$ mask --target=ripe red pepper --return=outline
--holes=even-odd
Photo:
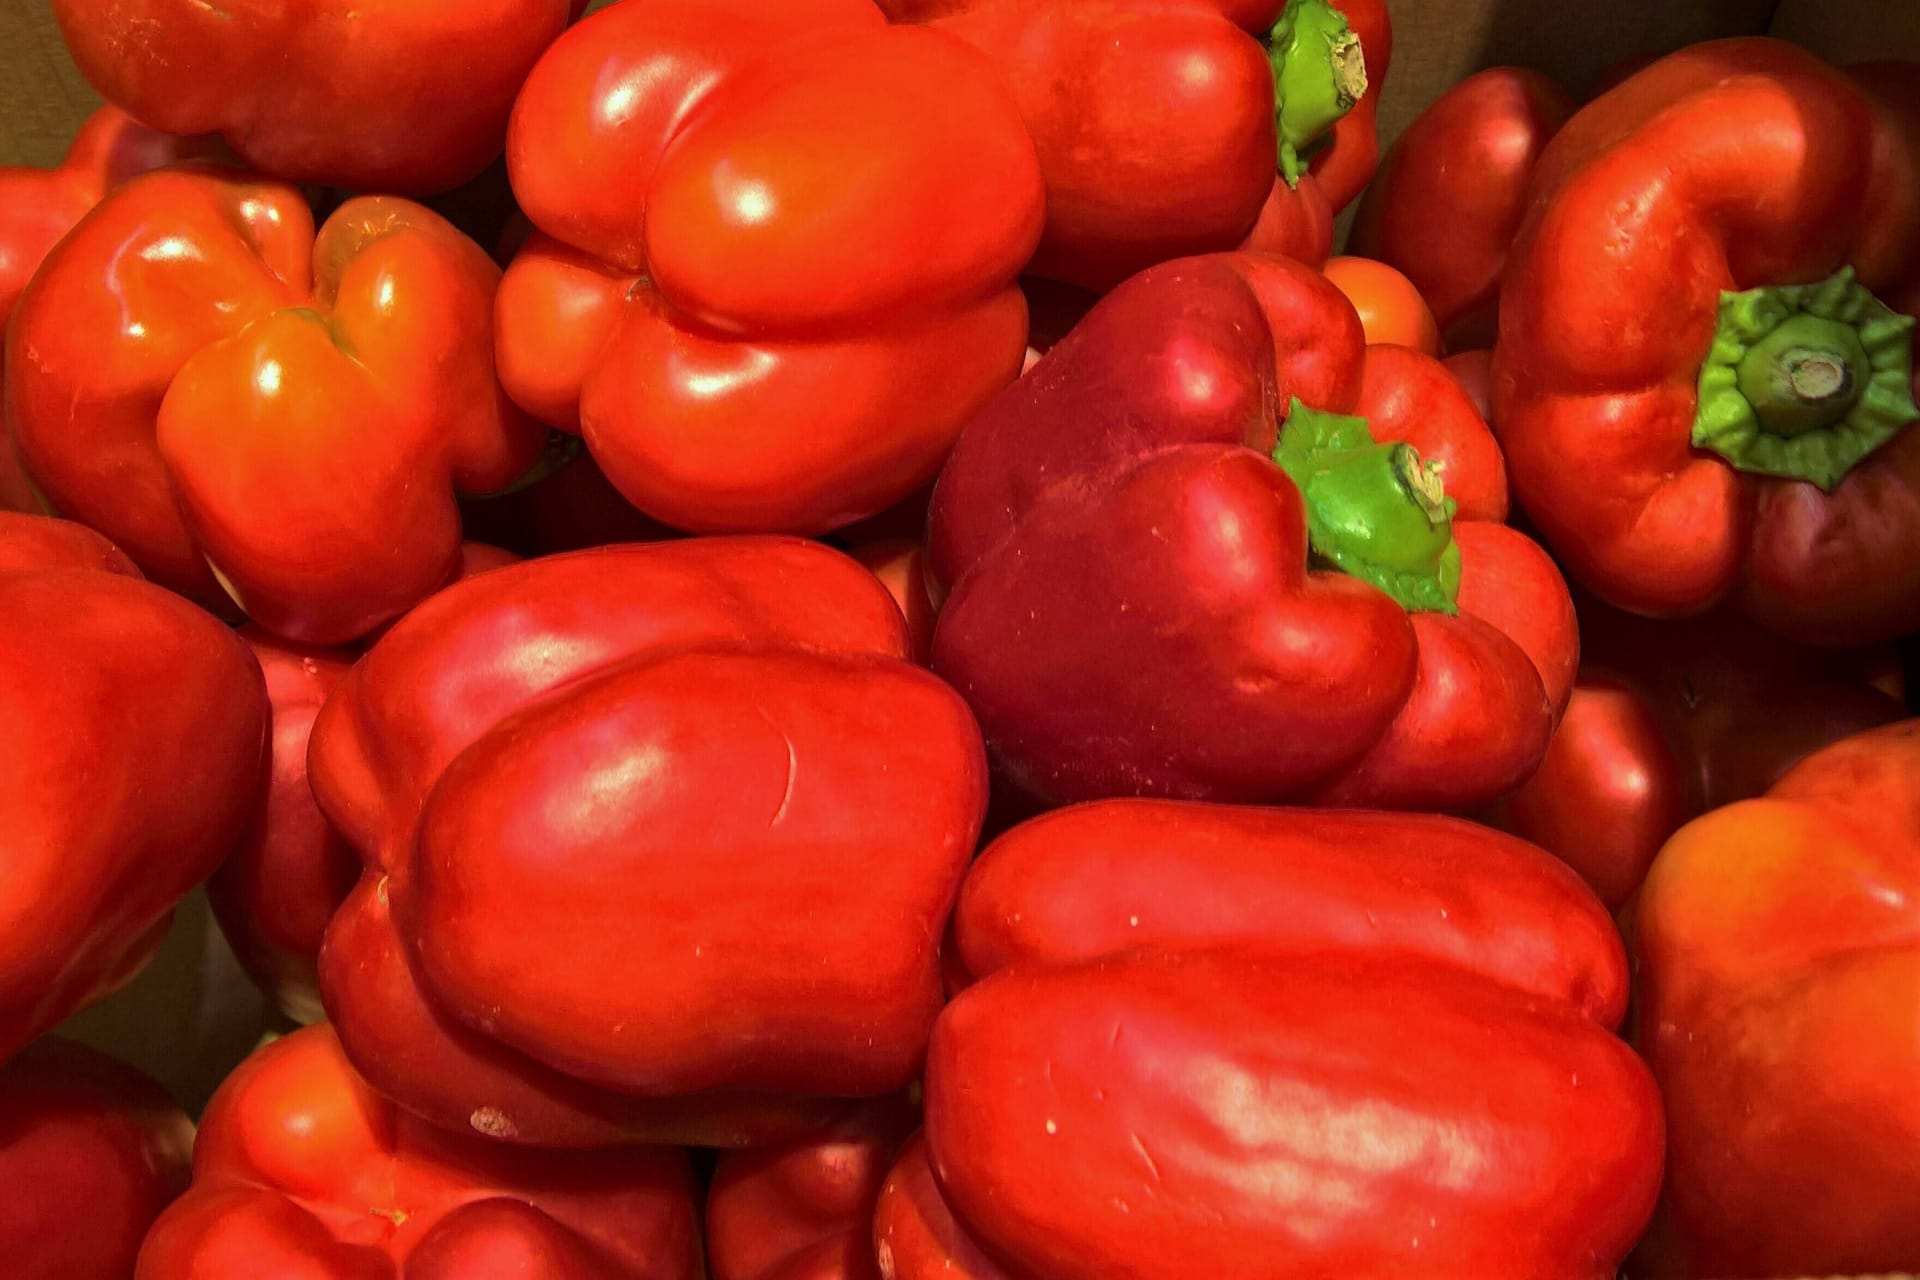
[[[209,875],[242,834],[258,793],[265,757],[267,708],[260,672],[241,640],[182,598],[143,581],[119,550],[89,530],[39,516],[0,513],[0,742],[0,1036],[0,1062],[54,1024],[123,985],[153,956],[177,901]]]
[[[882,1185],[874,1213],[874,1242],[882,1280],[1014,1280],[1011,1274],[985,1255],[954,1219],[935,1179],[929,1162],[924,1134],[916,1134],[908,1143]]]
[[[322,1025],[299,1031],[256,1052],[235,1070],[209,1104],[195,1149],[193,1188],[159,1219],[141,1251],[135,1280],[253,1280],[257,1277],[325,1277],[329,1280],[457,1280],[510,1275],[531,1280],[693,1280],[702,1274],[692,1172],[683,1153],[667,1149],[571,1153],[513,1151],[425,1126],[382,1098],[352,1071],[331,1028]]]
[[[1182,1274],[1231,1277],[1398,1276],[1595,1280],[1611,1275],[1654,1207],[1661,1149],[1659,1099],[1643,1066],[1608,1030],[1626,1005],[1626,959],[1606,911],[1563,865],[1519,840],[1451,819],[1116,800],[1052,813],[1002,836],[970,873],[954,923],[954,939],[977,981],[942,1012],[928,1056],[925,1128],[933,1185],[904,1159],[883,1195],[876,1233],[900,1280],[940,1276],[946,1250],[928,1242],[962,1234],[1016,1280],[1121,1280]]]
[[[515,192],[537,231],[509,268],[497,312],[503,378],[515,399],[544,422],[580,434],[613,484],[646,513],[686,530],[823,532],[874,514],[929,482],[965,418],[1018,372],[1025,347],[1026,305],[1013,281],[1039,236],[1045,197],[1038,163],[1014,105],[983,56],[941,32],[889,28],[871,0],[800,0],[771,7],[746,0],[661,0],[600,11],[559,39],[534,70],[515,109],[507,153]]]
[[[103,97],[149,125],[177,134],[220,133],[251,167],[289,181],[414,195],[446,191],[479,173],[500,151],[511,104],[535,60],[585,4],[585,0],[500,0],[479,6],[464,0],[416,0],[400,6],[369,6],[353,0],[311,0],[268,6],[201,0],[55,0],[53,11],[75,63]]]
[[[1654,1280],[1897,1271],[1920,1255],[1920,872],[1920,721],[1908,721],[1847,738],[1805,759],[1760,798],[1722,808],[1686,826],[1661,850],[1634,912],[1639,1040],[1667,1101],[1669,1148],[1665,1203],[1643,1253]]]
[[[1497,808],[1494,823],[1554,853],[1576,869],[1611,908],[1626,904],[1662,845],[1683,823],[1712,809],[1761,794],[1806,754],[1855,732],[1903,718],[1898,660],[1890,651],[1840,655],[1792,646],[1724,613],[1697,620],[1652,622],[1583,602],[1581,672],[1573,697],[1538,772]]]
[[[915,1078],[939,998],[938,939],[980,826],[987,788],[979,733],[957,695],[908,661],[905,622],[883,586],[859,564],[821,545],[783,537],[692,540],[578,553],[494,571],[446,590],[407,616],[360,661],[325,704],[312,734],[309,771],[321,808],[363,854],[364,876],[330,928],[321,956],[322,997],[351,1057],[377,1088],[430,1121],[534,1145],[591,1145],[633,1138],[734,1146],[791,1133],[847,1109],[834,1098],[890,1095]]]
[[[930,566],[949,594],[936,627],[933,665],[967,697],[1009,782],[1044,802],[1130,793],[1241,801],[1296,799],[1355,806],[1455,809],[1481,805],[1522,782],[1537,764],[1571,687],[1578,652],[1571,602],[1556,569],[1533,542],[1490,520],[1503,503],[1498,451],[1459,384],[1435,366],[1421,398],[1396,396],[1400,380],[1432,364],[1418,353],[1364,346],[1354,309],[1321,275],[1283,259],[1234,254],[1166,264],[1128,282],[969,425],[936,488],[931,523]],[[1368,377],[1376,359],[1403,373]]]
[[[218,609],[230,598],[267,631],[309,644],[343,644],[387,622],[449,580],[458,565],[461,533],[455,493],[503,489],[538,459],[545,434],[508,404],[495,379],[489,333],[498,268],[474,245],[425,208],[388,197],[351,200],[316,231],[296,189],[211,169],[153,172],[113,191],[48,257],[20,302],[8,334],[6,407],[20,461],[53,508],[106,532],[159,582]]]
[[[1148,266],[1180,256],[1245,247],[1278,253],[1316,265],[1331,251],[1334,217],[1367,185],[1378,156],[1375,115],[1391,57],[1391,27],[1382,0],[1111,0],[1065,5],[1043,0],[879,0],[892,19],[934,25],[967,40],[994,58],[1038,147],[1046,182],[1046,228],[1031,270],[1037,275],[1103,292]]]
[[[111,106],[99,108],[82,124],[61,164],[49,170],[17,166],[0,167],[0,339],[4,334],[21,293],[47,253],[109,190],[139,173],[212,151],[214,145],[209,139],[176,137],[151,131]],[[42,507],[15,458],[0,414],[0,509],[39,512]]]
[[[77,1044],[46,1038],[0,1067],[0,1201],[0,1248],[10,1280],[110,1280],[131,1275],[141,1242],[154,1219],[187,1185],[194,1126],[157,1084],[125,1065]]]
[[[1920,431],[1914,431],[1913,313],[1920,310],[1920,100],[1901,112],[1792,45],[1760,38],[1702,44],[1662,59],[1587,106],[1553,139],[1536,170],[1534,204],[1504,276],[1495,362],[1495,411],[1518,499],[1572,574],[1613,605],[1652,616],[1700,613],[1721,601],[1788,638],[1826,644],[1877,644],[1920,625]]]
[[[318,988],[317,959],[328,924],[359,878],[360,860],[350,844],[326,821],[309,786],[307,762],[310,733],[320,707],[360,653],[357,647],[323,648],[293,645],[250,626],[241,632],[264,672],[271,715],[271,744],[266,793],[245,836],[207,884],[208,897],[218,925],[247,973],[288,1017],[305,1024],[323,1017]],[[458,579],[514,562],[515,557],[496,548],[468,542],[463,547]]]
[[[1576,108],[1574,98],[1544,73],[1521,67],[1493,67],[1469,76],[1440,95],[1408,126],[1384,158],[1354,220],[1349,242],[1350,252],[1387,263],[1410,278],[1426,300],[1451,348],[1488,346],[1495,336],[1500,272],[1526,212],[1529,179],[1546,144]]]
[[[722,1154],[716,1164],[706,1209],[708,1263],[713,1280],[881,1280],[875,1252],[875,1207],[882,1183],[917,1119],[912,1108],[897,1100],[864,1111],[827,1133],[775,1146]]]

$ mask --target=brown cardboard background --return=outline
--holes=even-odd
[[[1613,3],[1575,5],[1563,0],[1388,0],[1395,26],[1395,61],[1380,115],[1384,134],[1391,139],[1439,91],[1476,68],[1503,63],[1535,64],[1580,92],[1602,71],[1625,57],[1662,52],[1699,39],[1771,29],[1839,62],[1898,56],[1920,60],[1920,0],[1709,0],[1617,0]],[[239,973],[198,894],[184,906],[161,957],[126,990],[70,1022],[68,1032],[117,1053],[155,1075],[189,1105],[197,1108],[223,1073],[270,1025],[267,1007]],[[0,164],[52,164],[59,159],[76,124],[98,100],[67,58],[45,0],[0,0]]]

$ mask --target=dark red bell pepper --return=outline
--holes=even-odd
[[[1583,661],[1575,692],[1539,770],[1494,812],[1494,823],[1547,849],[1576,868],[1606,903],[1617,908],[1628,902],[1660,847],[1684,822],[1710,810],[1760,794],[1806,754],[1856,732],[1904,717],[1897,656],[1886,650],[1852,653],[1813,651],[1791,645],[1723,612],[1698,620],[1653,622],[1582,601]]]
[[[9,1280],[118,1280],[131,1274],[142,1240],[157,1215],[187,1187],[194,1125],[157,1084],[131,1068],[81,1045],[45,1038],[0,1067],[0,1231],[0,1254]]]
[[[533,1145],[592,1145],[635,1138],[737,1146],[801,1130],[847,1109],[843,1098],[891,1095],[915,1078],[941,994],[937,943],[980,826],[987,791],[980,735],[960,698],[908,659],[905,621],[883,585],[855,561],[816,543],[780,538],[702,539],[583,552],[497,570],[449,588],[409,614],[357,664],[323,707],[310,743],[311,781],[323,810],[363,855],[363,878],[329,929],[320,960],[323,1001],[357,1067],[398,1103],[439,1124]]]
[[[1382,0],[1109,0],[1072,4],[1037,0],[880,0],[894,20],[930,23],[965,38],[994,58],[1037,144],[1046,181],[1047,221],[1032,270],[1037,275],[1102,292],[1148,266],[1180,256],[1246,247],[1320,264],[1331,250],[1334,217],[1367,185],[1378,157],[1375,117],[1390,62],[1393,36]]]
[[[242,1063],[216,1093],[204,1117],[194,1155],[192,1189],[158,1220],[141,1250],[135,1280],[462,1280],[511,1276],[518,1280],[696,1280],[702,1273],[692,1172],[683,1153],[667,1149],[556,1153],[506,1150],[474,1137],[443,1133],[403,1113],[352,1071],[331,1028],[316,1025],[274,1042]]]
[[[181,597],[143,581],[121,553],[92,531],[39,516],[0,515],[0,738],[0,1061],[69,1015],[123,985],[153,956],[177,901],[209,875],[242,836],[259,793],[266,755],[267,705],[260,671],[244,644],[226,627]]]
[[[1418,353],[1364,347],[1353,307],[1318,273],[1282,258],[1227,254],[1163,265],[1129,281],[967,427],[934,492],[929,563],[947,595],[936,629],[933,666],[970,700],[1005,777],[1042,803],[1127,793],[1245,801],[1300,799],[1354,806],[1460,809],[1481,805],[1522,782],[1538,763],[1572,683],[1578,648],[1566,585],[1538,546],[1490,519],[1502,506],[1499,452],[1460,386]]]
[[[1920,435],[1914,396],[1914,315],[1920,312],[1920,88],[1920,67],[1872,92],[1793,45],[1757,37],[1698,45],[1652,64],[1579,111],[1540,158],[1532,208],[1503,276],[1493,404],[1518,500],[1572,575],[1614,606],[1653,616],[1698,614],[1723,601],[1773,631],[1809,643],[1870,645],[1920,627]]]
[[[1521,67],[1492,67],[1468,77],[1439,95],[1405,130],[1387,153],[1357,212],[1348,251],[1391,264],[1411,279],[1429,304],[1450,348],[1487,346],[1495,336],[1500,272],[1525,214],[1532,169],[1551,138],[1576,108],[1575,99],[1544,73]]]

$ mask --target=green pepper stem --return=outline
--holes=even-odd
[[[1312,153],[1332,127],[1360,101],[1368,87],[1363,48],[1342,13],[1326,0],[1291,0],[1265,39],[1275,84],[1275,112],[1279,170],[1290,187],[1296,186]]]
[[[1412,445],[1374,441],[1364,419],[1315,411],[1294,399],[1273,457],[1300,490],[1306,508],[1310,551],[1317,560],[1378,587],[1407,609],[1456,614],[1460,567],[1459,551],[1450,526],[1456,505],[1445,495],[1440,463],[1422,460]]]

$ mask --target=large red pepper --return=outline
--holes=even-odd
[[[1503,277],[1493,408],[1519,500],[1571,573],[1615,606],[1654,616],[1699,613],[1723,600],[1778,633],[1819,644],[1878,643],[1920,626],[1920,436],[1913,393],[1913,314],[1920,309],[1920,91],[1920,69],[1906,69],[1904,111],[1785,42],[1754,38],[1702,44],[1654,63],[1587,106],[1552,141],[1536,170],[1534,204]]]
[[[137,174],[211,151],[214,144],[203,138],[181,138],[151,131],[111,106],[99,108],[82,124],[61,164],[51,169],[0,166],[0,339],[4,334],[20,296],[47,253],[109,190]],[[41,505],[15,459],[0,413],[0,509],[39,512]]]
[[[513,1151],[425,1126],[376,1094],[349,1066],[330,1027],[303,1029],[255,1053],[235,1070],[209,1104],[195,1148],[192,1189],[157,1222],[141,1251],[135,1280],[255,1280],[259,1277],[324,1277],[328,1280],[469,1280],[494,1276],[530,1280],[693,1280],[702,1274],[692,1172],[683,1153],[666,1149],[571,1153]]]
[[[355,0],[305,0],[277,5],[204,3],[200,0],[55,0],[53,11],[73,60],[102,95],[148,125],[179,134],[221,133],[248,164],[275,177],[358,190],[424,194],[447,190],[475,176],[499,153],[513,99],[536,59],[586,0],[414,0],[402,5],[368,5]]]
[[[962,0],[879,0],[893,19],[932,24],[965,38],[994,58],[1038,146],[1046,181],[1046,229],[1031,270],[1038,275],[1102,292],[1148,266],[1180,256],[1248,247],[1320,264],[1331,250],[1334,217],[1367,185],[1378,156],[1375,116],[1391,55],[1391,28],[1381,0]]]
[[[321,648],[289,644],[250,626],[241,632],[263,670],[271,713],[271,747],[266,792],[246,835],[207,884],[208,898],[220,928],[246,972],[287,1016],[304,1024],[322,1017],[316,961],[329,922],[360,876],[360,859],[349,843],[324,819],[309,784],[307,762],[311,729],[322,703],[360,654],[356,647]],[[457,576],[461,579],[514,561],[515,557],[494,547],[466,543]]]
[[[1575,100],[1550,77],[1525,67],[1494,67],[1469,76],[1440,95],[1403,132],[1386,155],[1356,214],[1349,242],[1349,251],[1388,263],[1407,275],[1425,298],[1451,347],[1486,346],[1494,340],[1500,272],[1526,211],[1529,181],[1542,150],[1575,109]]]
[[[265,758],[267,706],[259,668],[231,631],[180,597],[144,581],[114,546],[84,528],[40,517],[0,514],[0,747],[0,1062],[52,1025],[124,984],[153,956],[177,901],[210,874],[242,835],[257,796]]]
[[[308,643],[342,644],[386,623],[450,579],[459,562],[461,531],[455,494],[505,488],[538,459],[545,434],[508,404],[494,376],[490,316],[499,271],[481,250],[424,207],[389,198],[359,198],[341,207],[318,233],[297,190],[214,169],[150,173],[115,190],[50,254],[19,304],[7,337],[6,411],[23,466],[55,510],[107,532],[156,580],[217,608],[230,598],[268,631]]]
[[[862,1112],[827,1133],[773,1146],[722,1154],[716,1164],[706,1208],[708,1262],[713,1280],[881,1280],[875,1249],[875,1207],[883,1182],[916,1120],[912,1107],[892,1100]]]
[[[871,0],[798,0],[773,6],[741,0],[655,0],[598,12],[562,37],[535,68],[516,107],[507,150],[515,193],[538,232],[514,260],[500,297],[498,335],[503,376],[516,401],[549,424],[579,434],[614,485],[645,512],[685,530],[822,532],[876,513],[930,481],[964,419],[1020,370],[1027,312],[1013,278],[1032,252],[1044,214],[1040,168],[1014,105],[983,56],[941,32],[889,28]]]
[[[1611,1275],[1653,1209],[1662,1151],[1658,1094],[1642,1065],[1607,1029],[1625,1010],[1626,959],[1604,908],[1562,864],[1512,837],[1450,819],[1115,801],[1051,813],[1000,838],[970,873],[953,935],[977,981],[940,1016],[925,1077],[928,1180],[910,1149],[883,1192],[876,1233],[897,1280],[931,1280],[957,1252],[962,1274],[991,1275],[949,1242],[960,1236],[1016,1280],[1137,1280],[1183,1274],[1270,1279],[1329,1275],[1479,1280],[1600,1280]]]
[[[1722,808],[1682,829],[1659,853],[1634,911],[1639,1040],[1666,1099],[1670,1147],[1664,1208],[1643,1252],[1655,1280],[1762,1277],[1898,1271],[1920,1264],[1920,721],[1909,721],[1847,738],[1807,758],[1760,798]]]
[[[363,879],[331,926],[321,957],[322,997],[356,1065],[390,1097],[437,1123],[537,1145],[586,1145],[639,1137],[737,1146],[846,1109],[821,1095],[883,1097],[914,1079],[939,1000],[938,939],[981,822],[987,784],[979,734],[959,697],[907,660],[905,622],[884,587],[859,564],[819,544],[780,538],[694,540],[584,552],[494,571],[446,590],[406,617],[360,661],[323,707],[310,744],[311,779],[322,808],[364,856]]]
[[[194,1125],[155,1082],[112,1059],[76,1044],[49,1039],[37,1043],[0,1068],[0,1233],[0,1251],[9,1280],[118,1280],[131,1274],[141,1242],[155,1218],[187,1186]]]
[[[1537,764],[1572,683],[1578,648],[1566,585],[1538,546],[1494,521],[1505,508],[1498,450],[1459,384],[1425,356],[1394,348],[1365,348],[1352,306],[1319,274],[1285,259],[1233,254],[1166,264],[1128,282],[968,426],[934,493],[930,566],[950,591],[936,628],[933,665],[968,698],[1008,779],[1043,802],[1133,793],[1244,801],[1302,798],[1343,805],[1453,809],[1482,804],[1521,783]]]
[[[1582,602],[1582,669],[1572,699],[1539,770],[1496,810],[1495,823],[1547,849],[1574,867],[1612,908],[1626,904],[1663,843],[1686,821],[1714,808],[1761,794],[1803,756],[1844,736],[1904,717],[1897,657],[1888,650],[1842,655],[1792,646],[1724,613],[1697,620],[1653,622]]]

